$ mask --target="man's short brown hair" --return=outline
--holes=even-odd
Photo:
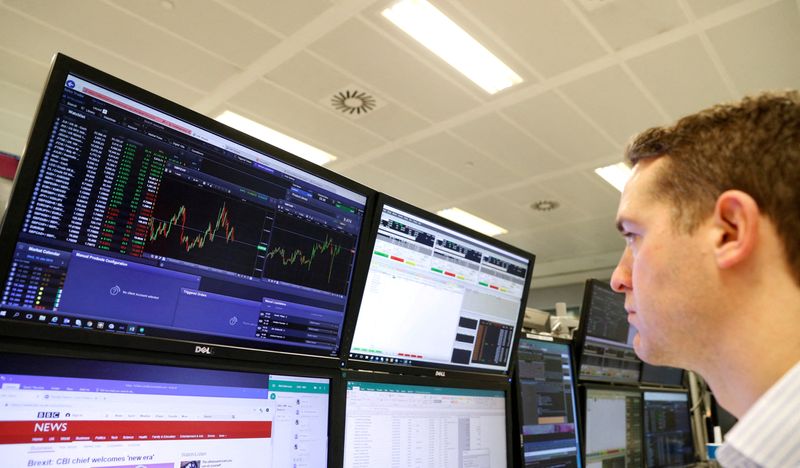
[[[800,93],[795,90],[784,92],[770,92],[747,98],[735,103],[718,105],[680,119],[673,126],[652,128],[637,135],[627,147],[625,157],[628,163],[635,165],[639,160],[667,156],[667,161],[657,178],[655,195],[672,202],[677,227],[691,233],[712,213],[718,196],[725,191],[733,189],[744,191],[754,198],[762,212],[773,222],[782,241],[797,284],[800,284]]]

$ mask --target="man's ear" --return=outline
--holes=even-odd
[[[724,191],[717,199],[713,217],[716,236],[714,249],[717,265],[721,268],[730,268],[742,263],[751,255],[755,248],[759,233],[760,210],[755,200],[747,193],[737,190]]]

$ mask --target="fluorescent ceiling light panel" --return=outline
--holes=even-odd
[[[624,163],[619,163],[612,165],[595,169],[594,172],[618,190],[622,192],[626,183],[631,176],[632,170]]]
[[[495,236],[509,232],[503,228],[485,220],[458,208],[453,207],[436,212],[437,214],[445,218],[489,236]]]
[[[522,78],[501,61],[465,31],[427,1],[423,0],[403,0],[381,12],[385,17],[486,91],[491,94],[522,82]]]
[[[227,125],[280,148],[307,160],[320,165],[324,165],[337,159],[336,157],[324,151],[284,134],[230,111],[225,111],[215,119]]]

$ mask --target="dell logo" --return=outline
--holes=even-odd
[[[435,376],[438,377],[446,377],[446,372],[444,371],[435,371]]]
[[[194,352],[197,354],[201,354],[212,355],[213,353],[213,348],[212,348],[208,346],[196,346]]]

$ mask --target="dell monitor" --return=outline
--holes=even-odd
[[[611,466],[616,467],[643,467],[642,428],[642,395],[639,390],[608,386],[586,386],[585,391],[585,461],[587,467]]]
[[[572,353],[569,342],[556,340],[545,340],[523,337],[519,341],[516,372],[517,405],[520,422],[523,466],[527,468],[541,468],[550,467],[577,468],[581,467],[580,437],[576,406]]]
[[[636,355],[633,348],[633,341],[636,331],[627,321],[627,314],[624,308],[624,295],[614,292],[607,283],[596,280],[588,280],[585,287],[580,326],[577,339],[579,352],[579,369],[578,376],[579,380],[635,384],[639,383],[641,361]]]
[[[4,467],[67,466],[74,468],[123,467],[171,468],[176,467],[251,467],[328,466],[329,412],[330,378],[299,374],[228,371],[120,362],[10,354],[0,354],[0,454]]]
[[[695,455],[690,414],[689,398],[687,391],[643,391],[644,407],[644,438],[646,466],[654,468],[689,466],[695,462]]]
[[[369,189],[258,140],[60,54],[55,59],[33,127],[0,236],[0,333],[4,334],[250,359],[284,359],[286,353],[339,364],[340,345],[361,233],[373,196]]]
[[[508,382],[498,387],[476,386],[474,382],[422,384],[423,378],[412,379],[389,376],[375,377],[352,375],[346,380],[346,405],[343,468],[379,467],[459,468],[466,467],[502,468],[511,466],[510,453],[508,448],[510,429],[509,415]]]
[[[412,206],[381,194],[373,225],[369,264],[349,352],[349,365],[362,368],[394,366],[402,366],[405,373],[459,371],[499,375],[508,375],[515,341],[520,331],[534,260],[533,255]]]

